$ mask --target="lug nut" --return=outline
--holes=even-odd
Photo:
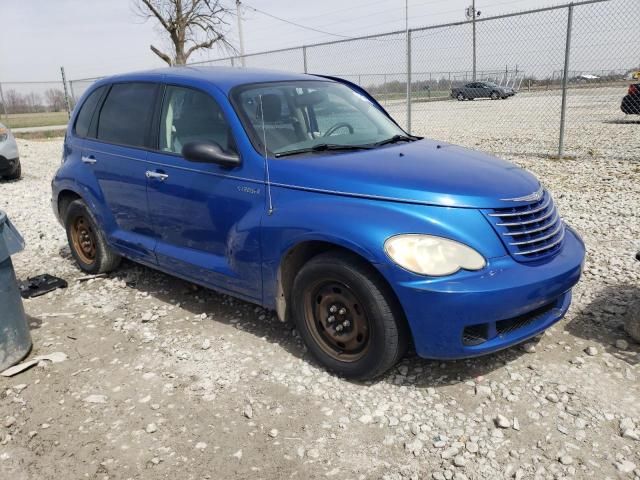
[[[345,315],[346,314],[346,310],[345,308],[341,308],[338,313],[341,315]]]
[[[339,332],[341,332],[343,330],[343,326],[341,325],[337,325],[336,327],[336,331]]]
[[[346,328],[350,326],[350,322],[349,320],[346,320],[341,324]]]
[[[335,320],[335,316],[332,315],[328,317],[327,320],[328,323],[333,323]]]
[[[335,305],[333,305],[329,308],[329,312],[332,313],[336,313],[338,309],[337,308]]]

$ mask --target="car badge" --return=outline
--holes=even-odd
[[[501,199],[502,201],[525,202],[533,202],[538,201],[542,198],[543,194],[543,188],[541,187],[536,191],[528,195],[520,197],[512,198]]]

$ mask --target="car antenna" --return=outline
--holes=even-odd
[[[272,214],[274,209],[272,201],[270,176],[268,156],[268,151],[266,137],[266,132],[264,118],[264,112],[262,98],[262,94],[260,94],[259,99],[261,118],[263,138],[264,154],[264,159],[266,175],[266,184],[268,204],[268,215]]]

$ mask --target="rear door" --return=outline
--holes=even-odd
[[[127,82],[113,84],[106,95],[93,126],[93,135],[85,140],[81,161],[92,169],[101,190],[95,194],[101,200],[104,211],[101,223],[110,242],[132,259],[148,263],[155,263],[155,240],[149,221],[145,174],[154,105],[159,88],[158,84],[147,82]]]
[[[196,88],[179,85],[166,85],[159,116],[157,151],[149,153],[147,167],[149,171],[148,190],[150,214],[157,238],[156,255],[160,267],[184,278],[255,301],[261,300],[261,290],[259,226],[265,207],[264,172],[244,161],[237,167],[227,168],[211,163],[192,163],[181,156],[182,147],[191,142],[204,142],[215,143],[227,153],[237,153],[236,143],[228,119],[232,112],[224,113],[221,104],[225,101],[220,94],[218,100],[209,92]]]

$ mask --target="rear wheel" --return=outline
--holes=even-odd
[[[362,379],[373,378],[380,375],[393,366],[405,354],[409,340],[407,327],[400,308],[387,286],[367,264],[348,254],[328,252],[314,258],[304,265],[295,279],[292,292],[293,311],[297,328],[310,351],[325,367],[346,377]]]
[[[119,264],[122,259],[109,248],[91,213],[85,203],[81,200],[76,200],[68,205],[65,217],[65,224],[68,242],[73,256],[80,268],[84,271],[92,274],[105,273],[114,270]]]
[[[465,100],[465,96],[461,93],[458,93],[456,98],[457,98],[458,101],[463,101]]]
[[[492,93],[491,91],[490,97],[492,100],[496,100],[499,99],[500,96],[498,92],[494,91]]]

